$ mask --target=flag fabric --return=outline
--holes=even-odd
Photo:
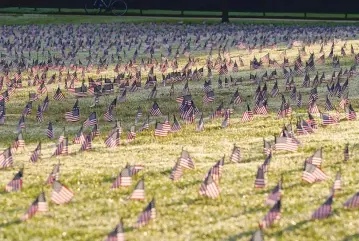
[[[131,126],[131,128],[128,133],[127,136],[127,141],[128,143],[134,141],[136,137],[136,135],[135,126]]]
[[[115,120],[115,116],[113,114],[113,108],[111,104],[106,111],[103,116],[105,121],[111,122]]]
[[[272,153],[272,148],[271,144],[267,141],[263,139],[264,145],[263,150],[264,148],[264,154],[268,156],[269,155]]]
[[[292,138],[288,137],[275,137],[275,150],[280,150],[293,151],[297,151],[298,147],[298,145]]]
[[[336,176],[333,187],[334,190],[341,190],[341,174],[340,170],[339,170],[336,175]]]
[[[200,186],[200,190],[199,191],[200,195],[205,196],[211,198],[216,198],[220,195],[220,191],[217,183],[213,180],[212,175],[207,175],[206,179],[204,181]]]
[[[170,131],[173,132],[177,132],[181,130],[181,126],[179,122],[178,121],[175,116],[173,116],[174,120],[173,124]]]
[[[53,155],[53,156],[64,155],[68,154],[68,139],[67,137],[58,144],[56,149]]]
[[[281,200],[278,200],[276,203],[270,210],[267,214],[262,220],[260,223],[260,227],[263,229],[270,227],[275,221],[280,219],[281,213]]]
[[[80,111],[78,107],[74,107],[71,112],[67,112],[65,113],[65,117],[66,121],[71,122],[76,122],[80,120]]]
[[[40,105],[38,105],[36,116],[37,123],[38,122],[42,122],[43,120],[43,116],[42,109]]]
[[[180,165],[178,161],[173,168],[171,172],[170,179],[173,181],[177,181],[182,177],[183,173],[183,169],[181,165]]]
[[[164,137],[166,137],[168,134],[168,130],[165,128],[163,123],[156,123],[156,125],[154,133],[155,136]]]
[[[266,200],[266,204],[272,206],[276,204],[279,199],[280,201],[281,196],[282,182],[282,180],[281,179],[268,196]]]
[[[107,137],[105,141],[105,145],[110,148],[112,148],[116,147],[120,145],[120,133],[119,129],[116,129],[112,131],[111,132],[108,137]]]
[[[145,198],[144,181],[143,177],[136,185],[135,188],[130,197],[130,199],[135,200],[144,200]]]
[[[65,97],[60,88],[59,86],[56,90],[56,91],[53,97],[54,100],[61,101],[65,99]]]
[[[126,167],[127,168],[122,169],[122,170],[119,175],[116,179],[112,184],[111,189],[113,189],[121,187],[126,187],[131,185],[132,183],[131,173],[130,169]]]
[[[230,155],[230,160],[233,162],[239,163],[241,160],[241,154],[239,146],[238,148],[234,143],[234,146],[232,150],[231,157]]]
[[[76,144],[82,144],[85,140],[85,136],[83,132],[83,126],[81,126],[79,131],[76,134],[73,140],[73,143]]]
[[[321,116],[323,126],[324,125],[331,125],[336,124],[336,123],[332,116],[326,113],[322,113]]]
[[[346,112],[346,119],[350,121],[356,120],[356,113],[353,108],[351,104],[350,103]]]
[[[74,193],[69,189],[58,181],[55,180],[52,184],[51,201],[58,205],[63,204],[69,203],[73,198],[74,197]]]
[[[323,161],[322,152],[322,148],[319,149],[310,157],[306,160],[306,163],[309,163],[314,165],[318,167],[320,167]]]
[[[215,95],[213,91],[208,91],[210,92],[207,92],[203,98],[203,102],[207,104],[214,101],[215,99]]]
[[[149,223],[150,221],[155,219],[156,217],[155,199],[153,198],[146,208],[143,211],[138,218],[136,224],[134,225],[136,229],[137,228],[141,227]]]
[[[92,112],[88,118],[83,124],[83,125],[85,128],[95,126],[97,124],[98,124],[97,118],[96,116],[96,112]]]
[[[43,192],[40,193],[40,194],[33,203],[32,203],[27,211],[21,218],[22,221],[25,221],[29,219],[39,212],[47,212],[48,210],[48,205],[46,199],[45,193]]]
[[[6,185],[5,190],[6,192],[10,192],[21,191],[23,182],[23,168],[21,168],[10,182]]]
[[[49,175],[46,181],[46,184],[51,184],[55,181],[59,181],[60,177],[60,164],[56,164],[55,166]]]
[[[34,163],[37,162],[41,154],[41,142],[39,142],[39,143],[33,152],[30,158],[30,162]]]
[[[313,213],[311,218],[314,220],[317,219],[323,219],[329,217],[329,216],[332,212],[333,195],[331,195],[326,201],[325,203],[324,203]]]
[[[54,140],[54,132],[52,124],[52,122],[49,122],[48,127],[46,131],[46,134],[48,138],[52,140],[53,138]]]
[[[25,120],[24,115],[22,115],[18,123],[16,131],[18,132],[22,131],[20,130],[25,128]]]
[[[92,137],[91,135],[87,135],[85,138],[84,143],[83,141],[80,149],[80,151],[85,151],[92,150]]]
[[[178,160],[178,164],[182,167],[188,169],[195,169],[195,165],[194,162],[191,157],[188,151],[182,150],[180,158]]]
[[[124,231],[122,218],[119,224],[118,224],[112,232],[110,232],[105,240],[106,241],[125,241],[125,236]]]
[[[311,184],[312,183],[319,181],[323,181],[326,180],[327,177],[325,173],[318,167],[314,165],[309,163],[305,163],[305,167],[304,171],[302,175],[302,180],[303,180]]]
[[[25,146],[25,141],[23,137],[22,132],[19,132],[12,146],[12,149],[17,150],[19,148],[24,148]]]
[[[151,108],[149,112],[151,114],[149,115],[156,116],[162,115],[162,113],[160,109],[158,104],[156,103],[158,102],[154,102],[154,103]]]
[[[358,208],[359,206],[359,192],[358,192],[355,194],[344,203],[344,207],[347,208]]]
[[[263,167],[259,167],[257,171],[255,182],[254,184],[255,188],[264,188],[266,185],[266,180],[265,180]]]
[[[12,155],[11,148],[8,148],[4,150],[0,155],[0,169],[5,169],[3,168],[11,167],[13,164],[13,159]]]
[[[41,111],[43,112],[47,111],[47,110],[49,106],[49,100],[48,95],[47,95],[43,102],[42,106],[41,107]]]

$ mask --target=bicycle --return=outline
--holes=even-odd
[[[86,3],[84,8],[86,13],[89,14],[100,14],[103,9],[106,12],[110,12],[111,10],[112,14],[113,14],[117,16],[123,16],[127,11],[127,4],[125,1],[121,0],[109,0],[108,4],[107,2],[106,4],[105,0],[95,0],[93,4],[89,7]]]

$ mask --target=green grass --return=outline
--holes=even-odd
[[[332,14],[316,13],[307,13],[307,17],[309,18],[313,17],[311,18],[334,18],[343,19],[345,18],[345,14]]]
[[[92,97],[80,98],[81,123],[64,123],[63,114],[72,108],[76,98],[66,92],[66,101],[61,103],[51,100],[49,109],[44,116],[44,123],[35,122],[35,108],[39,101],[34,104],[33,112],[26,120],[26,129],[24,133],[26,148],[15,153],[14,157],[15,163],[14,168],[0,171],[0,187],[5,186],[20,167],[24,165],[24,186],[20,193],[0,194],[0,240],[102,240],[114,227],[120,218],[124,218],[127,240],[247,240],[258,227],[258,222],[270,209],[263,204],[267,195],[283,174],[284,180],[284,190],[281,220],[273,227],[265,231],[265,240],[305,241],[318,240],[358,240],[358,210],[343,210],[342,203],[359,190],[357,138],[359,134],[359,121],[343,121],[336,127],[320,127],[314,135],[299,137],[303,145],[297,153],[278,152],[274,154],[270,167],[267,187],[262,190],[253,189],[256,169],[266,159],[262,153],[263,138],[270,140],[281,131],[283,124],[288,124],[291,119],[277,120],[275,113],[280,105],[280,97],[270,98],[269,105],[272,115],[256,118],[253,122],[241,123],[240,119],[245,107],[245,103],[235,106],[230,127],[224,130],[220,127],[222,118],[210,121],[208,117],[223,100],[226,106],[237,87],[218,89],[215,76],[213,81],[216,97],[214,105],[202,105],[202,81],[191,81],[189,86],[195,102],[205,115],[205,132],[195,132],[195,125],[182,125],[183,130],[166,138],[154,138],[153,130],[138,134],[135,141],[112,150],[105,148],[103,142],[113,124],[104,122],[102,116],[105,109],[116,95],[101,97],[99,106],[91,109]],[[65,126],[70,141],[83,122],[92,111],[97,111],[101,136],[93,140],[94,151],[79,153],[79,145],[70,145],[70,155],[57,158],[50,157],[54,150],[54,141],[46,141],[45,132],[48,120],[53,122],[57,137]],[[61,181],[75,192],[75,197],[69,205],[58,206],[49,202],[49,212],[35,217],[25,223],[17,222],[43,187],[49,200],[51,187],[42,185],[54,164],[61,162]],[[126,164],[145,164],[145,169],[134,179],[134,183],[145,176],[146,202],[123,202],[131,192],[133,187],[110,191],[111,183]],[[7,105],[7,123],[0,127],[0,150],[8,147],[16,136],[14,132],[21,112],[28,98],[28,91],[34,91],[37,87],[26,87],[22,90],[17,90]],[[145,117],[153,101],[145,100],[150,90],[143,90],[128,95],[128,101],[120,104],[115,108],[116,117],[122,121],[125,133],[133,123],[138,105],[143,107]],[[328,181],[311,185],[300,182],[303,161],[319,147],[323,147],[324,157],[323,169],[330,177]],[[226,163],[223,169],[223,176],[220,182],[221,198],[212,201],[198,195],[199,186],[209,168],[225,154]],[[334,213],[330,218],[317,222],[309,221],[310,215],[327,197],[338,168],[342,168],[343,190],[336,195],[333,207]],[[170,171],[179,155],[182,147],[189,151],[196,164],[196,170],[186,172],[179,182],[174,183],[169,180]],[[176,84],[174,97],[168,96],[170,86],[158,88],[157,100],[163,113],[179,113],[175,97],[181,95],[183,84]],[[157,219],[139,230],[130,229],[139,214],[152,197],[156,197]],[[254,51],[250,56],[246,51],[232,50],[232,58],[237,59],[240,54],[246,63],[254,56],[259,57],[270,51],[271,58],[279,59],[279,50]],[[359,109],[359,77],[354,77],[350,82],[350,99],[355,110]],[[37,164],[29,164],[29,155],[39,140],[43,141],[43,159]],[[246,82],[238,87],[241,95],[249,103],[253,103],[253,93],[257,86]],[[243,162],[239,164],[230,163],[228,159],[234,142],[241,148]],[[351,159],[347,164],[342,164],[343,148],[346,143],[350,143]],[[307,100],[309,89],[300,88],[303,78],[299,77],[294,79],[300,92],[304,93],[303,100]],[[323,109],[326,88],[323,84],[319,89],[319,106]],[[200,60],[198,67],[205,65],[205,52],[199,52],[194,56]],[[326,76],[330,75],[329,59],[326,64],[318,67],[319,72],[326,71]],[[250,71],[242,67],[240,72],[234,76],[248,78]],[[353,56],[342,59],[342,65],[347,67],[353,64]],[[306,116],[306,109],[294,109],[294,116]],[[297,49],[286,51],[292,63],[297,53]],[[288,98],[289,93],[284,91],[284,81],[279,79],[280,91]],[[108,71],[100,75],[113,76],[113,66],[109,66]],[[57,84],[47,86],[51,98]],[[359,40],[349,40],[348,45],[358,46]],[[165,116],[151,118],[153,127],[155,120],[163,121]],[[102,21],[111,22],[117,18],[101,17]],[[179,61],[181,68],[188,59],[181,57]],[[318,56],[319,45],[310,47]],[[343,42],[336,45],[335,52],[339,52]],[[77,23],[76,16],[70,16],[70,22]],[[67,18],[54,19],[45,17],[50,21],[61,21]],[[274,82],[268,82],[268,91],[272,88]],[[86,77],[97,76],[93,70]],[[339,99],[334,98],[332,104],[337,104]],[[324,47],[327,53],[330,45]],[[122,139],[126,138],[123,132]]]

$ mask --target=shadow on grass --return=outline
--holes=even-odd
[[[17,220],[14,220],[10,222],[3,224],[5,223],[0,224],[0,228],[4,228],[8,227],[12,225],[20,224],[21,222],[21,220],[19,219],[15,219]]]
[[[359,234],[358,233],[356,234],[347,236],[341,241],[348,241],[355,240],[359,240]]]
[[[294,224],[296,225],[291,225],[286,228],[279,231],[273,234],[273,236],[277,237],[283,235],[283,233],[287,232],[291,232],[301,227],[307,223],[311,221],[309,220],[302,220],[304,221],[299,221],[301,222]]]

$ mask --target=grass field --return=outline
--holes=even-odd
[[[315,134],[297,137],[304,145],[295,153],[279,152],[274,154],[270,167],[267,187],[259,191],[253,188],[257,168],[264,162],[263,139],[272,140],[274,135],[279,135],[282,127],[290,122],[290,118],[278,120],[276,114],[280,106],[281,97],[269,98],[270,115],[263,117],[256,116],[254,122],[240,123],[241,116],[246,107],[244,103],[235,107],[230,126],[225,129],[221,128],[221,118],[211,121],[208,117],[222,101],[227,105],[237,87],[241,95],[252,107],[254,90],[258,87],[247,81],[240,86],[218,89],[216,83],[218,76],[214,76],[213,81],[216,97],[215,104],[207,105],[202,103],[204,79],[197,81],[190,81],[189,86],[195,102],[205,117],[205,132],[195,132],[196,124],[186,125],[181,122],[182,130],[165,138],[154,138],[153,125],[156,120],[164,121],[165,116],[151,118],[151,131],[138,133],[135,141],[112,150],[104,147],[104,140],[114,124],[105,122],[102,117],[106,108],[117,94],[100,98],[99,107],[90,108],[92,97],[80,98],[81,123],[65,123],[63,119],[65,111],[70,111],[76,99],[67,92],[65,102],[57,102],[51,99],[49,109],[44,115],[44,122],[39,124],[35,119],[36,107],[44,98],[34,103],[33,112],[26,120],[26,129],[24,133],[26,148],[14,154],[15,167],[0,171],[0,187],[5,186],[21,166],[25,166],[23,190],[17,193],[0,193],[0,240],[103,240],[123,217],[127,240],[249,240],[254,231],[258,229],[258,223],[270,209],[263,204],[267,196],[283,174],[284,178],[281,220],[271,228],[265,230],[265,240],[305,241],[316,240],[359,240],[358,210],[344,210],[342,203],[359,190],[358,153],[359,121],[346,121],[342,112],[342,120],[338,126],[320,127]],[[55,142],[46,140],[45,131],[49,120],[54,124],[56,138],[66,127],[66,133],[71,141],[81,124],[92,111],[96,111],[100,121],[99,128],[102,135],[93,141],[94,150],[83,153],[78,152],[80,145],[69,145],[70,156],[50,157],[54,151]],[[26,87],[16,91],[7,105],[7,117],[5,125],[0,126],[0,150],[7,148],[17,136],[14,132],[30,91],[35,91],[37,87]],[[146,202],[124,201],[134,187],[110,190],[111,184],[125,164],[144,164],[146,168],[133,179],[133,184],[145,177]],[[81,17],[81,23],[110,23],[118,19],[110,17],[91,18],[75,16],[45,16],[32,18],[28,16],[0,16],[0,22],[9,24],[79,23]],[[124,131],[133,125],[138,105],[142,107],[145,117],[153,102],[146,99],[150,90],[143,90],[129,94],[127,102],[118,104],[115,109],[116,117],[121,120]],[[57,162],[61,163],[61,181],[76,193],[71,203],[59,206],[49,202],[51,187],[42,184]],[[301,180],[303,161],[322,146],[324,157],[323,169],[330,178],[326,181],[312,185],[304,184]],[[226,158],[220,183],[221,198],[212,200],[199,196],[199,186],[206,173],[224,154]],[[324,202],[334,181],[335,175],[340,168],[342,172],[343,190],[337,193],[333,206],[334,211],[330,218],[319,221],[309,221],[311,213]],[[174,184],[169,178],[170,172],[180,154],[182,148],[189,151],[196,165],[196,170],[186,171],[183,178]],[[176,114],[178,119],[178,106],[174,98],[181,95],[183,84],[175,84],[175,97],[169,97],[170,86],[158,88],[157,101],[163,113]],[[27,222],[19,222],[21,217],[42,189],[46,192],[49,203],[49,213],[37,215]],[[141,229],[131,228],[142,210],[154,196],[156,200],[157,219]],[[278,49],[255,51],[249,55],[245,52],[232,49],[231,56],[236,60],[240,54],[246,63],[255,56],[259,57],[269,52],[272,58],[278,59],[284,46],[279,45]],[[355,110],[359,109],[359,78],[355,77],[350,80],[350,100]],[[29,163],[30,153],[41,139],[43,147],[41,162],[34,164]],[[241,148],[242,162],[238,164],[230,163],[228,158],[235,142]],[[303,93],[303,103],[307,103],[309,89],[300,88],[303,77],[296,77],[297,89]],[[326,85],[318,87],[320,108],[324,109]],[[350,144],[351,160],[343,164],[343,150],[346,143]],[[325,70],[326,76],[331,76],[331,66],[328,59],[326,64],[318,67],[319,74]],[[349,68],[353,63],[353,55],[341,59],[342,66]],[[234,77],[242,76],[247,80],[251,71],[244,66]],[[198,67],[204,66],[206,54],[199,51],[194,57],[199,58]],[[306,116],[306,109],[294,108],[293,117]],[[144,18],[125,18],[117,21],[140,22],[153,20]],[[289,99],[289,93],[285,91],[285,81],[279,78],[280,91]],[[295,48],[287,51],[287,56],[293,61],[299,51]],[[49,97],[53,96],[57,84],[47,85]],[[314,45],[306,49],[318,55],[320,45]],[[108,71],[100,75],[113,77],[113,66],[109,66]],[[358,49],[359,40],[348,40],[347,45],[353,44]],[[334,50],[337,54],[344,42],[339,42]],[[188,59],[181,57],[179,63],[182,68]],[[85,76],[100,77],[93,70]],[[267,83],[269,92],[273,85],[273,81]],[[340,99],[335,98],[332,103],[337,105]],[[326,45],[324,51],[329,52],[330,45]],[[144,122],[143,116],[138,127]],[[259,70],[259,76],[265,71]],[[122,139],[126,138],[123,132]]]

